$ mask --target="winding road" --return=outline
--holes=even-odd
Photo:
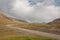
[[[20,31],[21,31],[26,34],[29,35],[29,34],[35,36],[40,36],[45,37],[52,38],[60,40],[60,35],[53,34],[49,33],[43,32],[32,30],[22,28],[16,27],[11,26],[13,25],[6,25],[7,28],[14,29]]]

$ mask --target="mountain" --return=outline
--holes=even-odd
[[[19,30],[13,29],[5,25],[13,25],[10,27],[14,26],[12,27],[19,27],[17,26],[21,27],[20,26],[22,27],[28,24],[29,23],[27,23],[23,20],[16,19],[14,18],[8,17],[2,13],[0,13],[0,38],[6,36],[4,37],[9,36],[16,36],[20,35],[24,35],[26,34],[22,31],[20,32]]]
[[[0,13],[0,25],[12,24],[21,24],[28,23],[26,21],[13,18],[9,17],[8,17],[2,13]]]
[[[0,14],[0,22],[7,22],[5,21],[9,22],[13,20],[10,19],[5,15],[1,13]]]
[[[29,32],[21,31],[24,29],[21,30],[17,30],[20,28],[18,27],[23,28],[33,30],[41,31],[46,32],[53,33],[60,34],[60,31],[53,28],[57,28],[57,26],[48,24],[44,24],[32,23],[27,23],[23,20],[16,19],[9,17],[8,17],[5,15],[1,13],[0,14],[0,37],[4,37],[5,35],[5,37],[12,36],[17,36],[22,35],[20,36],[24,35],[22,36],[27,35],[25,36],[29,35],[30,37],[30,34],[26,34]],[[60,19],[57,19],[53,21],[53,23],[57,22],[58,20],[58,23]],[[13,28],[15,27],[19,28],[17,29]],[[59,25],[58,28],[60,27]],[[51,23],[52,23],[52,22],[51,21]],[[52,30],[53,29],[55,30]]]
[[[12,20],[8,18],[8,17],[1,13],[0,14],[0,24],[6,24],[12,22]]]
[[[53,24],[57,23],[55,24],[60,24],[60,18],[56,19],[49,23],[55,23]]]

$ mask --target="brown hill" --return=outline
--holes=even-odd
[[[60,24],[60,18],[59,18],[57,19],[56,19],[49,23]]]
[[[13,21],[11,20],[6,16],[4,14],[0,13],[0,25],[5,24],[11,23]]]
[[[0,37],[9,36],[13,36],[20,35],[24,35],[22,34],[23,32],[22,33],[17,30],[6,27],[6,25],[10,25],[14,26],[14,27],[18,25],[19,26],[23,26],[27,23],[21,20],[19,20],[9,17],[8,17],[2,13],[0,13]]]
[[[1,13],[0,16],[0,22],[7,22],[14,21],[10,19],[5,15]]]
[[[9,36],[14,35],[21,35],[19,34],[23,35],[22,30],[20,33],[19,30],[17,30],[6,27],[6,25],[12,25],[14,27],[19,27],[28,29],[40,31],[52,33],[60,34],[60,31],[55,28],[60,28],[60,23],[59,25],[57,24],[37,24],[31,23],[31,24],[24,22],[21,20],[19,20],[19,21],[13,18],[10,18],[3,14],[0,14],[0,37],[3,36],[7,36],[11,35]],[[58,20],[58,23],[60,19],[57,19],[52,22],[50,23],[56,23]],[[53,30],[52,31],[52,29],[53,29]],[[25,33],[24,32],[24,34],[25,34]]]
[[[1,25],[12,24],[24,24],[26,22],[22,20],[18,20],[13,18],[8,17],[2,13],[0,13],[0,27]]]

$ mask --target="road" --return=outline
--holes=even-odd
[[[11,29],[15,29],[16,30],[21,31],[26,34],[29,35],[29,34],[35,36],[33,35],[37,36],[40,36],[45,37],[52,38],[60,40],[60,35],[53,34],[49,33],[43,32],[32,30],[22,28],[14,27],[11,25],[7,25],[5,26]]]

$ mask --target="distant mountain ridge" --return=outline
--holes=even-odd
[[[59,18],[57,19],[56,19],[49,23],[53,23],[60,24],[60,18]]]

